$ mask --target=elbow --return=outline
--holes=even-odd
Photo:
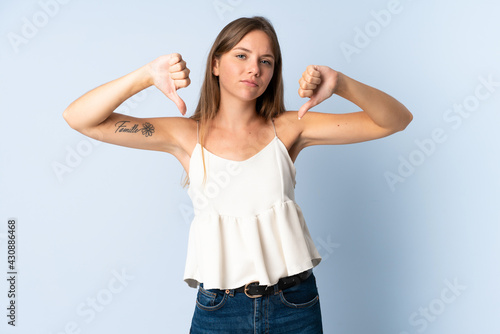
[[[74,120],[70,111],[70,109],[69,107],[64,110],[62,115],[67,124],[73,129],[78,131],[78,127]]]
[[[408,125],[412,122],[413,118],[413,114],[407,109],[405,108],[404,112],[402,114],[400,119],[400,123],[398,128],[397,131],[402,131],[406,129]]]
[[[406,129],[407,126],[412,122],[413,118],[413,114],[408,110],[405,111],[407,111],[405,117],[404,121],[403,122],[403,126],[402,130]]]
[[[70,115],[68,108],[64,110],[62,115],[64,119],[69,126],[74,129],[74,125],[73,127]]]
[[[69,124],[69,114],[68,109],[65,109],[62,114],[63,117],[65,121]]]

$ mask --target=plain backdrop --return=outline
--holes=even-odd
[[[61,114],[72,101],[91,89],[126,74],[161,55],[180,52],[191,70],[192,86],[179,91],[191,116],[196,106],[208,51],[218,32],[234,18],[261,15],[272,20],[281,41],[287,110],[297,110],[306,100],[297,96],[298,80],[308,64],[323,64],[396,97],[415,115],[407,130],[376,141],[340,146],[312,146],[301,152],[296,162],[297,174],[296,199],[303,211],[312,236],[323,260],[316,270],[325,333],[430,334],[499,334],[500,291],[499,195],[500,47],[498,41],[500,4],[493,1],[367,0],[345,1],[292,1],[234,0],[152,1],[8,0],[0,3],[0,241],[1,277],[7,276],[7,220],[17,218],[17,246],[16,327],[7,324],[8,281],[0,279],[1,333],[120,333],[188,333],[197,293],[183,281],[189,225],[193,216],[191,201],[181,183],[186,174],[176,159],[168,154],[124,148],[91,140],[68,127]],[[139,117],[180,116],[174,104],[153,87],[128,100],[116,111]],[[329,113],[357,112],[359,107],[335,95],[312,110]]]

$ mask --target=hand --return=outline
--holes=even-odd
[[[310,97],[309,101],[302,105],[298,112],[298,118],[301,119],[309,109],[319,104],[330,97],[336,92],[340,73],[326,66],[309,65],[299,81],[300,87],[298,91],[300,97]]]
[[[186,107],[185,102],[181,99],[177,93],[177,89],[189,86],[190,82],[189,76],[190,70],[186,67],[186,63],[180,54],[175,53],[173,54],[160,56],[149,64],[149,71],[153,84],[171,100],[176,104],[182,115],[185,115],[186,111]]]

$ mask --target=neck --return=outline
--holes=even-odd
[[[229,131],[233,131],[238,132],[243,129],[247,128],[262,118],[256,113],[256,100],[250,101],[232,100],[225,98],[227,99],[221,99],[221,103],[217,114],[213,120],[213,124],[217,127],[223,128]]]

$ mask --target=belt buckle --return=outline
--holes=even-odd
[[[258,298],[264,296],[262,295],[252,295],[248,294],[248,286],[253,283],[259,283],[259,281],[252,281],[250,282],[246,284],[245,284],[244,288],[244,292],[246,296],[253,299]]]

